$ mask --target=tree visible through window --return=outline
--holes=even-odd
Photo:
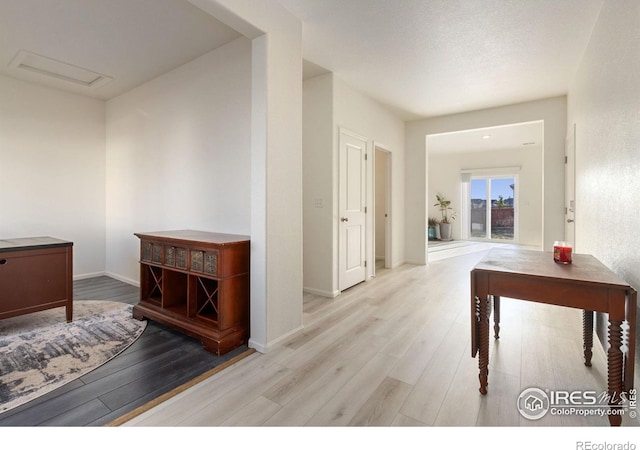
[[[470,189],[469,237],[479,239],[514,240],[515,234],[515,210],[516,206],[515,197],[515,187],[516,181],[515,177],[472,177],[469,184]]]

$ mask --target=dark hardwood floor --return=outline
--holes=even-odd
[[[0,414],[0,426],[101,426],[109,423],[169,391],[187,382],[227,360],[247,350],[246,345],[220,357],[207,352],[198,341],[152,321],[148,321],[148,325],[140,338],[122,353],[104,365],[58,389],[21,406]],[[138,300],[139,292],[138,288],[106,276],[74,281],[74,300],[109,300],[135,304]]]

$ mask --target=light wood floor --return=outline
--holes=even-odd
[[[304,330],[267,354],[257,353],[129,421],[124,426],[521,426],[608,426],[607,417],[553,416],[549,414],[539,421],[530,421],[521,417],[516,408],[517,398],[524,388],[606,390],[606,358],[598,343],[594,349],[593,368],[586,368],[582,362],[581,312],[576,310],[503,298],[501,339],[490,344],[489,394],[479,395],[477,360],[470,355],[469,271],[486,252],[477,252],[433,262],[426,266],[405,265],[394,270],[381,270],[373,281],[360,284],[334,299],[304,295]],[[638,422],[627,417],[622,425],[639,426]]]

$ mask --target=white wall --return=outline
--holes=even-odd
[[[406,256],[407,262],[426,264],[426,237],[428,205],[432,203],[431,198],[426,198],[428,182],[427,178],[426,135],[543,120],[544,124],[544,176],[543,187],[544,209],[543,245],[546,250],[552,249],[553,241],[564,235],[564,152],[566,132],[566,96],[553,98],[489,109],[413,121],[406,124],[406,229]]]
[[[251,77],[251,126],[247,130],[251,136],[251,334],[249,345],[261,351],[268,351],[270,347],[302,328],[302,104],[302,22],[275,0],[188,0],[252,40]]]
[[[303,271],[304,289],[308,292],[313,292],[327,296],[333,296],[334,239],[338,237],[333,235],[334,168],[333,153],[334,132],[333,113],[333,74],[327,74],[305,80],[303,84],[303,208],[304,220]]]
[[[105,272],[105,219],[104,102],[10,78],[0,75],[0,238],[48,236],[74,241],[74,274],[76,278]]]
[[[640,71],[640,3],[635,0],[605,0],[598,20],[568,94],[568,125],[576,124],[576,251],[592,254],[638,289],[640,284],[640,182],[640,93],[638,78]]]
[[[429,202],[428,206],[429,216],[440,219],[441,215],[439,208],[433,205],[436,201],[435,194],[439,192],[452,201],[452,206],[457,214],[452,226],[452,235],[454,239],[460,239],[462,234],[464,207],[461,203],[462,194],[461,175],[461,169],[488,169],[502,167],[519,167],[518,176],[518,196],[517,211],[519,224],[518,243],[531,246],[542,247],[543,234],[542,175],[542,147],[531,147],[481,152],[457,152],[450,154],[429,154]]]
[[[348,85],[333,74],[329,73],[304,81],[304,176],[303,181],[305,222],[304,235],[304,291],[331,297],[339,295],[338,280],[339,255],[338,251],[339,189],[339,129],[344,128],[368,139],[367,184],[367,203],[369,211],[373,211],[374,202],[373,179],[374,144],[390,151],[390,163],[392,167],[392,208],[391,212],[392,230],[392,249],[391,262],[394,267],[404,262],[404,180],[404,123],[386,108]],[[374,236],[371,232],[367,239],[368,276],[372,276],[375,263]],[[369,230],[373,230],[374,213],[367,216]],[[322,201],[322,208],[316,207],[316,200]]]
[[[137,281],[139,276],[139,241],[132,233],[173,229],[195,229],[249,235],[251,207],[250,196],[250,135],[247,131],[251,126],[251,45],[249,40],[240,38],[107,102],[106,114],[107,194],[106,210],[107,236],[107,272],[122,279]]]

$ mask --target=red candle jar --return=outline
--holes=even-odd
[[[553,257],[555,262],[562,264],[570,264],[572,261],[572,245],[564,241],[555,241],[553,249]]]

